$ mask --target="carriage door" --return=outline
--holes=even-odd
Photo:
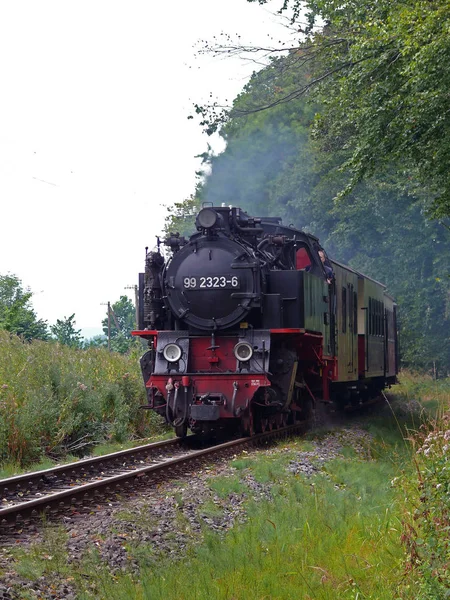
[[[385,356],[384,365],[384,373],[385,377],[389,370],[389,356],[388,339],[390,331],[389,330],[389,324],[388,311],[386,308],[384,311],[384,358]]]
[[[330,326],[330,340],[331,352],[332,356],[337,356],[337,343],[336,345],[337,338],[337,334],[336,303],[337,302],[336,295],[336,282],[334,277],[330,286],[329,284],[329,304]]]
[[[350,339],[350,359],[348,363],[348,373],[354,373],[355,371],[356,338],[357,334],[357,295],[354,289],[354,285],[351,283],[347,283],[348,309],[348,320]]]

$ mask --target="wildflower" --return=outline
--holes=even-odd
[[[77,386],[83,391],[86,391],[88,389],[86,385],[80,382],[77,382]]]
[[[3,384],[2,387],[2,389],[7,389],[9,386],[7,384]]]

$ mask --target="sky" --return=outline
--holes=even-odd
[[[150,0],[2,0],[0,7],[0,84],[0,274],[15,273],[33,293],[33,306],[38,316],[51,323],[75,313],[76,323],[86,338],[99,333],[106,310],[104,303],[117,301],[122,294],[134,295],[126,286],[134,285],[144,264],[145,246],[153,247],[169,207],[193,194],[200,162],[197,157],[211,142],[195,119],[188,120],[194,102],[206,102],[210,94],[222,101],[233,99],[246,83],[256,65],[240,60],[197,56],[199,39],[211,40],[222,32],[241,35],[242,41],[266,44],[269,36],[286,39],[287,33],[280,19],[274,16],[277,2],[270,9],[241,0],[173,0],[169,2]],[[219,139],[212,146],[220,151]]]

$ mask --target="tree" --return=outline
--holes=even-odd
[[[112,312],[110,316],[110,326],[111,350],[123,353],[127,352],[133,344],[134,340],[130,333],[136,326],[136,316],[134,304],[127,296],[121,296],[119,300],[111,305]],[[108,336],[108,315],[102,321],[103,330],[105,335]]]
[[[39,339],[44,340],[48,339],[48,326],[46,321],[37,318],[36,314],[31,305],[32,292],[28,289],[24,289],[21,280],[15,275],[0,275],[0,328],[22,336],[25,340]]]
[[[338,196],[348,193],[363,179],[384,171],[394,163],[409,172],[429,189],[428,207],[434,217],[443,218],[450,216],[450,121],[447,117],[450,107],[448,92],[450,81],[450,38],[448,34],[450,19],[450,4],[445,0],[358,0],[342,3],[331,0],[283,0],[280,12],[290,10],[291,21],[302,38],[290,47],[251,48],[232,43],[227,35],[223,44],[207,49],[216,54],[251,54],[256,61],[258,53],[265,58],[288,52],[282,61],[272,60],[271,67],[278,79],[290,71],[295,75],[303,66],[310,76],[285,89],[282,85],[269,87],[270,93],[256,100],[252,98],[246,105],[235,105],[228,112],[216,104],[209,107],[196,106],[207,132],[212,133],[228,119],[291,103],[304,95],[322,103],[322,109],[315,119],[314,134],[331,145],[348,148],[349,154],[341,167],[349,176]],[[270,0],[247,0],[266,4]]]
[[[450,22],[450,6],[446,0],[424,1],[383,0],[374,2],[358,0],[343,7],[330,0],[308,1],[311,24],[320,17],[329,25],[311,37],[313,44],[320,49],[320,59],[314,62],[314,78],[324,77],[319,87],[320,96],[324,103],[324,113],[316,119],[315,129],[318,136],[344,141],[352,153],[342,168],[350,170],[351,176],[347,189],[351,188],[368,175],[382,173],[393,163],[409,170],[429,189],[429,197],[434,198],[433,214],[438,217],[450,216],[450,124],[446,116],[450,108],[448,93],[450,82],[448,63],[450,59],[450,39],[447,33]]]
[[[180,202],[175,203],[169,207],[165,207],[169,210],[167,216],[165,217],[164,232],[167,235],[178,233],[182,236],[188,236],[195,230],[195,217],[202,204],[196,192],[185,200]],[[197,185],[197,190],[200,188]]]
[[[61,320],[57,318],[56,324],[50,327],[54,339],[60,343],[75,348],[81,348],[83,344],[81,333],[81,330],[76,330],[75,327],[76,323],[75,318],[75,314],[72,314],[69,318],[65,317]]]
[[[106,348],[107,346],[107,336],[103,335],[97,335],[90,338],[84,342],[83,347],[84,348],[86,349],[91,348]]]

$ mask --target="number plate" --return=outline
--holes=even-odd
[[[204,290],[223,289],[233,289],[235,290],[240,288],[240,278],[235,275],[222,275],[218,276],[183,277],[183,289],[188,290],[199,290],[206,289]]]

